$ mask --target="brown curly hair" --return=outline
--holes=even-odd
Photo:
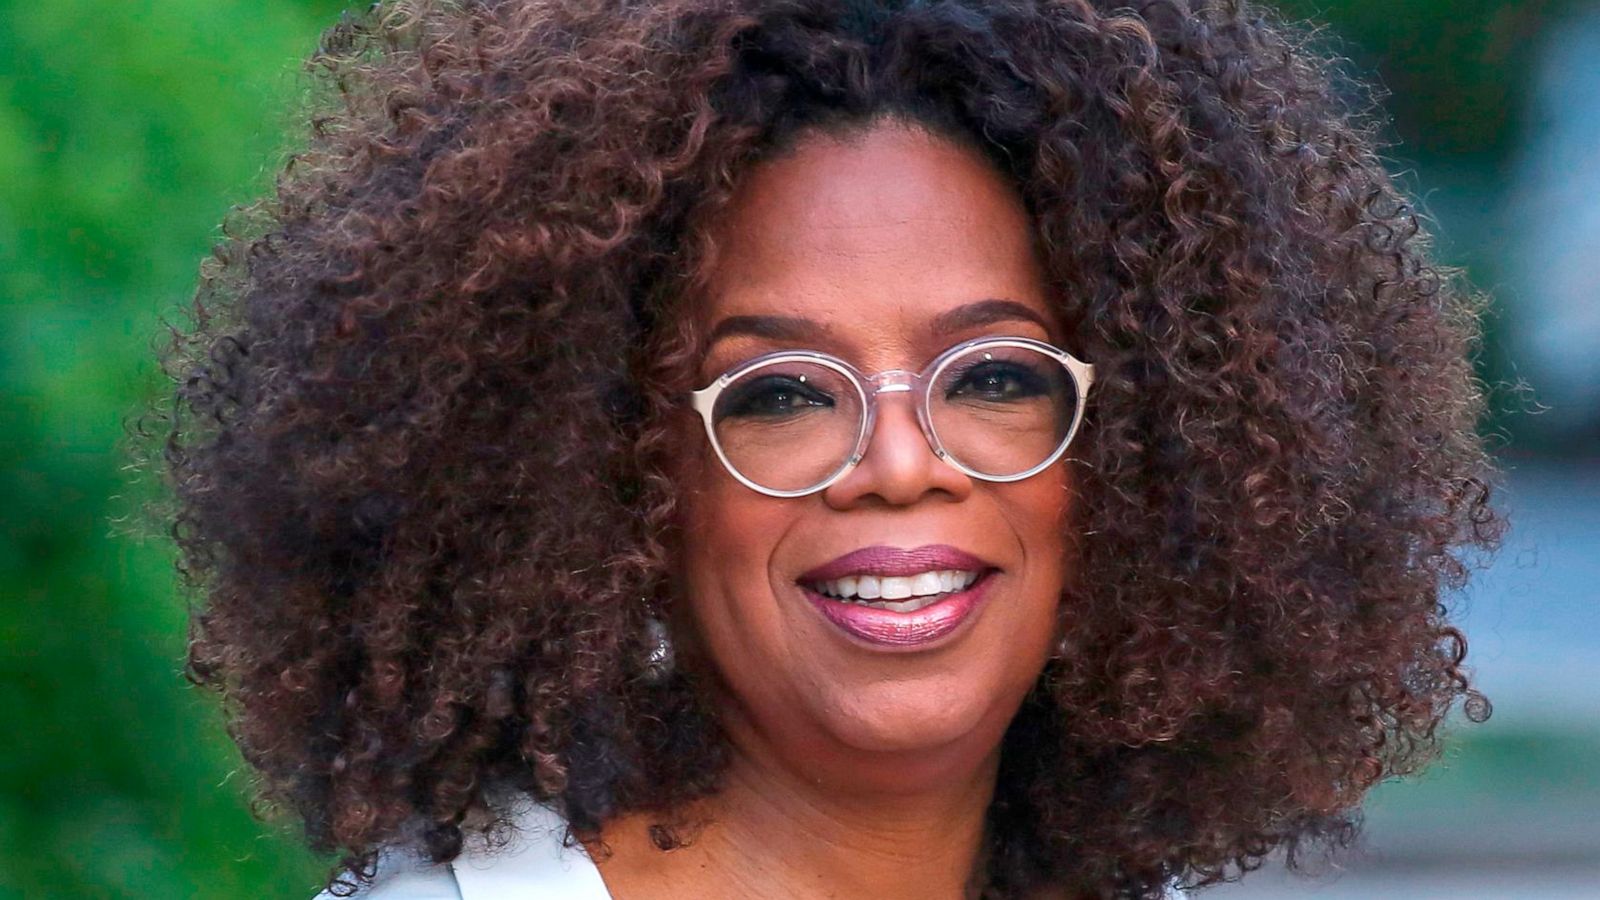
[[[1056,306],[1099,376],[1080,439],[1081,558],[1062,605],[1067,654],[1049,664],[1006,735],[984,862],[989,899],[1063,887],[1096,896],[1153,897],[1168,880],[1209,884],[1254,868],[1274,848],[1341,847],[1355,834],[1362,795],[1381,778],[1414,770],[1437,752],[1438,726],[1459,698],[1475,720],[1488,711],[1461,668],[1466,644],[1439,600],[1469,574],[1458,547],[1496,548],[1505,522],[1487,501],[1496,472],[1476,428],[1486,400],[1471,366],[1484,298],[1430,258],[1424,227],[1378,156],[1385,125],[1373,98],[1307,30],[1238,0],[602,0],[396,0],[333,26],[314,58],[311,131],[254,215],[237,216],[203,272],[189,333],[175,329],[162,359],[176,386],[162,453],[181,577],[196,594],[190,677],[220,691],[263,796],[297,812],[313,845],[368,879],[379,847],[412,843],[440,862],[497,821],[496,791],[520,791],[557,806],[581,835],[626,810],[670,811],[717,790],[727,751],[695,671],[645,679],[647,605],[670,609],[678,527],[671,462],[704,449],[677,423],[698,340],[682,313],[714,254],[709,228],[744,170],[810,131],[840,131],[890,115],[980,149],[1024,196]]]

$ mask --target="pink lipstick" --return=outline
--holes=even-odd
[[[949,545],[926,545],[908,550],[878,545],[862,548],[807,571],[797,581],[810,602],[829,622],[854,639],[885,649],[909,649],[925,647],[953,632],[977,612],[997,568],[986,560]]]

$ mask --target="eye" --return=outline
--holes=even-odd
[[[1040,396],[1049,393],[1048,380],[1028,366],[1016,362],[988,361],[970,366],[955,378],[946,394],[947,399],[964,398],[989,402],[1005,402]]]
[[[723,415],[735,417],[766,418],[780,418],[804,412],[809,409],[834,407],[834,399],[825,392],[811,386],[796,377],[785,375],[770,375],[756,378],[747,383],[736,386],[724,407]]]

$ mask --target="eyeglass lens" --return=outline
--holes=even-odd
[[[981,475],[1000,478],[1021,474],[1047,460],[1062,446],[1074,419],[1077,395],[1071,372],[1056,359],[1031,348],[979,346],[948,360],[929,388],[929,424],[950,457]],[[713,426],[717,441],[731,465],[748,479],[774,491],[797,491],[820,484],[847,465],[865,421],[865,409],[855,384],[844,374],[820,363],[790,360],[771,363],[742,374],[722,391],[713,409]]]

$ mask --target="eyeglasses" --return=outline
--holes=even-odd
[[[994,482],[1019,481],[1040,472],[1061,457],[1080,425],[1094,367],[1048,343],[1023,337],[984,337],[960,343],[941,353],[919,373],[896,369],[868,376],[841,359],[817,351],[795,350],[768,353],[742,363],[690,395],[720,461],[737,480],[756,491],[773,497],[796,497],[820,491],[842,478],[863,459],[876,417],[880,393],[911,393],[920,429],[936,455],[971,477]]]

